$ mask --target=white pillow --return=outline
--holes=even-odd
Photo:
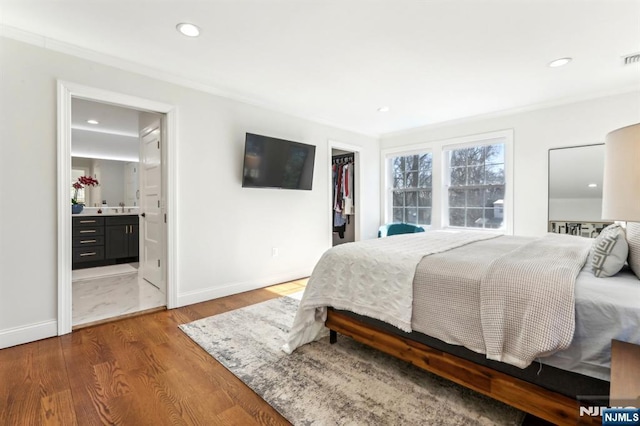
[[[614,275],[620,271],[626,262],[629,251],[629,246],[626,239],[624,229],[618,225],[613,224],[606,227],[599,235],[596,239],[592,247],[590,257],[594,275],[597,277],[609,277]]]
[[[632,270],[639,279],[640,277],[640,222],[628,222],[626,234],[629,247],[628,262]]]

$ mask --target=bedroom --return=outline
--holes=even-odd
[[[56,107],[56,79],[176,105],[179,110],[177,160],[176,241],[176,306],[187,305],[307,276],[331,240],[328,197],[328,140],[361,147],[362,180],[376,184],[361,187],[359,207],[365,214],[359,226],[361,239],[375,238],[379,225],[385,222],[380,187],[382,150],[425,142],[443,140],[507,129],[514,130],[514,234],[536,236],[546,231],[547,209],[547,157],[549,148],[600,143],[609,131],[640,121],[637,65],[622,70],[627,79],[609,81],[585,93],[563,92],[574,101],[539,108],[431,126],[400,134],[363,133],[300,117],[288,111],[234,100],[224,91],[199,90],[181,78],[168,82],[148,66],[131,67],[114,52],[99,56],[100,45],[86,46],[89,50],[59,42],[65,33],[41,34],[26,21],[11,22],[3,10],[2,66],[2,195],[1,220],[0,347],[6,347],[57,335],[57,312]],[[244,133],[252,132],[315,144],[318,148],[314,191],[306,192],[243,190],[239,184]],[[624,24],[618,51],[607,53],[615,59],[640,50],[630,24]],[[575,53],[555,50],[537,54],[539,73],[571,72],[571,67],[580,65],[579,57],[565,68],[551,70],[545,66],[550,60]],[[583,19],[580,34],[599,40],[593,28],[602,25],[597,10]],[[367,117],[373,123],[390,120],[376,111],[382,101],[374,102]],[[622,16],[633,17],[637,2],[620,2]],[[558,11],[557,19],[572,17],[571,6]],[[569,37],[567,48],[584,44]],[[172,20],[166,31],[173,37],[175,24]],[[272,257],[273,247],[279,248],[279,257]],[[571,78],[557,77],[568,86]],[[364,43],[375,48],[378,39]],[[12,3],[2,1],[4,10]],[[411,56],[403,58],[411,65]]]

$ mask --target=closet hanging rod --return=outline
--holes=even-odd
[[[342,154],[344,155],[340,155],[332,156],[332,163],[335,164],[343,164],[347,162],[353,162],[354,160],[354,155],[352,154]]]

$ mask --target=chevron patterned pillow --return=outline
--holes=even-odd
[[[626,238],[624,230],[621,226],[613,224],[606,227],[599,235],[596,239],[592,247],[590,257],[594,275],[597,277],[609,277],[614,275],[620,271],[626,262],[629,251],[629,247]]]

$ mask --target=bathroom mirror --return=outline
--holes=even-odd
[[[138,177],[139,162],[100,159],[77,157],[72,157],[72,164],[73,182],[78,174],[93,176],[99,181],[100,185],[96,187],[91,187],[85,188],[84,199],[84,204],[88,207],[101,206],[104,199],[109,207],[118,207],[121,202],[128,207],[132,207],[139,206]]]
[[[563,148],[549,149],[549,191],[548,208],[549,232],[569,233],[586,236],[593,236],[605,225],[601,220],[602,204],[602,187],[604,167],[604,144],[598,144]]]

